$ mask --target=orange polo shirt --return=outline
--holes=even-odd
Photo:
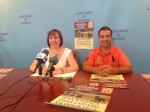
[[[111,48],[108,54],[105,54],[107,55],[102,54],[101,48],[99,47],[92,50],[88,56],[85,62],[85,64],[86,64],[96,67],[101,66],[108,65],[116,67],[126,66],[127,65],[131,65],[131,64],[128,58],[125,54],[121,49],[116,47],[112,45],[111,44]]]

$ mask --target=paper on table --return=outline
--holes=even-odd
[[[73,77],[75,75],[77,71],[73,72],[71,72],[67,73],[54,75],[54,77]],[[37,73],[35,73],[30,76],[43,76],[45,75],[40,75]]]
[[[1,79],[7,75],[8,74],[0,74],[0,79]]]
[[[150,83],[150,74],[141,74],[142,77],[146,80],[149,85]]]
[[[11,71],[15,69],[13,68],[0,68],[0,74],[7,74],[11,72]]]
[[[30,76],[43,76],[45,75],[40,75],[37,73],[35,73]]]
[[[54,75],[54,77],[72,77],[76,74],[77,70],[76,72],[71,72],[62,74]]]

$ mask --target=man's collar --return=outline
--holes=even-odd
[[[97,48],[99,49],[97,53],[103,54],[101,49],[101,45]],[[111,47],[108,53],[108,54],[111,53],[112,53],[113,49],[113,45],[111,45]]]

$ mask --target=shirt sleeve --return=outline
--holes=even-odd
[[[119,64],[120,66],[124,66],[131,65],[131,64],[128,58],[124,52],[120,49],[119,50]]]
[[[92,50],[87,57],[85,62],[83,63],[89,65],[94,66],[95,59],[94,56],[95,58],[94,54],[95,54],[94,50]]]

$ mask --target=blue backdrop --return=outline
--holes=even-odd
[[[97,47],[99,44],[97,36],[97,32],[99,28],[105,25],[110,27],[113,31],[113,44],[123,49],[129,58],[133,66],[134,73],[150,73],[149,65],[150,61],[150,51],[149,53],[150,46],[149,42],[150,28],[150,0],[93,0],[89,1],[85,0],[70,0],[72,1],[64,0],[0,0],[0,63],[0,67],[9,67],[24,68],[28,68],[31,63],[35,58],[37,54],[43,47],[47,47],[46,39],[47,37],[47,32],[51,29],[55,28],[59,29],[62,33],[64,40],[64,46],[73,49],[75,48],[74,43],[74,22],[81,21],[94,21],[94,47]],[[90,50],[90,49],[86,50],[82,49],[76,49],[79,53],[79,65],[82,70],[82,65],[86,58]]]

